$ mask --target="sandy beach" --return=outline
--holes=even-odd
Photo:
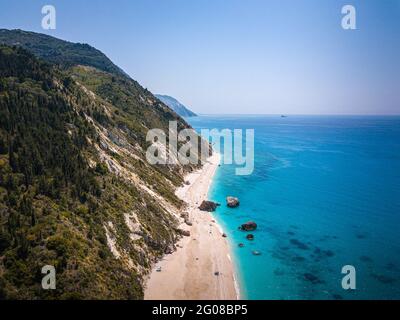
[[[162,299],[173,300],[209,300],[238,299],[238,294],[235,286],[234,267],[230,257],[229,245],[226,238],[222,237],[222,230],[213,217],[211,213],[201,211],[197,208],[203,200],[207,200],[207,194],[216,170],[220,161],[220,154],[214,153],[200,171],[189,174],[185,179],[191,183],[178,189],[175,193],[188,204],[187,210],[192,226],[182,223],[181,228],[190,231],[190,237],[184,237],[177,244],[177,250],[173,254],[167,255],[159,262],[155,266],[147,282],[145,290],[145,299],[150,300]],[[161,271],[156,270],[161,266]]]

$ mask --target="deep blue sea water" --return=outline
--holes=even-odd
[[[223,165],[219,167],[208,197],[222,204],[214,214],[226,233],[231,244],[243,299],[400,299],[400,117],[291,116],[284,118],[277,116],[202,116],[188,119],[195,129],[208,128],[255,129],[255,170],[251,176],[236,176],[234,165]],[[342,277],[341,270],[344,265],[353,265],[356,269],[356,290],[344,290],[341,285]],[[259,226],[254,233],[255,241],[245,240],[246,233],[238,230],[238,225],[253,219]],[[234,209],[226,208],[225,199],[228,195],[240,197],[240,206]],[[261,251],[261,256],[252,255],[253,250]],[[245,247],[239,248],[238,243],[244,243]]]

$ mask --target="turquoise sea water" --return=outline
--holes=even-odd
[[[208,128],[255,129],[255,170],[251,176],[236,176],[234,165],[220,165],[208,197],[222,204],[215,213],[215,217],[228,235],[237,270],[242,297],[249,299],[400,299],[400,117],[347,117],[291,116],[284,118],[277,116],[203,116],[188,119],[195,129]],[[343,290],[341,285],[342,277],[341,270],[344,265],[353,265],[356,269],[356,290]],[[254,233],[255,241],[245,240],[246,233],[238,230],[238,225],[253,219],[259,226]],[[240,206],[234,209],[226,208],[225,199],[228,195],[240,197]],[[253,250],[261,251],[261,256],[252,255]],[[241,241],[246,246],[239,248]]]

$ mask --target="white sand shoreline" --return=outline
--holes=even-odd
[[[223,230],[211,213],[201,211],[197,208],[203,200],[207,200],[208,193],[213,177],[220,162],[220,157],[219,153],[214,153],[200,171],[189,174],[185,179],[191,183],[178,189],[175,194],[188,204],[187,212],[193,225],[190,227],[183,223],[180,227],[191,232],[190,237],[184,237],[177,244],[177,250],[173,254],[167,255],[155,265],[147,281],[144,296],[145,300],[156,300],[160,299],[171,300],[234,300],[240,299],[239,287],[236,280],[234,266],[231,257],[230,246],[226,238],[222,237]],[[157,268],[161,268],[161,272],[157,272]]]

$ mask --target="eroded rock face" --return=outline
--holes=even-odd
[[[228,196],[226,199],[227,205],[228,207],[233,208],[238,207],[239,205],[239,199],[235,197]]]
[[[180,217],[184,219],[184,223],[189,226],[192,226],[192,223],[189,218],[189,214],[187,212],[181,213]]]
[[[180,214],[180,217],[184,219],[188,219],[189,217],[189,213],[188,212],[184,212]]]
[[[184,221],[186,225],[191,226],[193,225],[191,221],[190,220],[186,220]]]
[[[252,221],[248,221],[250,222],[247,222],[243,224],[239,227],[240,230],[247,231],[252,231],[256,230],[257,226],[258,225],[254,222]]]
[[[203,211],[212,212],[216,210],[217,206],[219,206],[219,204],[211,201],[203,201],[199,207],[200,210]]]
[[[174,245],[171,245],[167,246],[164,252],[166,253],[164,254],[172,254],[176,249]]]
[[[190,231],[186,230],[182,230],[178,231],[181,232],[179,233],[186,237],[189,237],[190,235]]]

